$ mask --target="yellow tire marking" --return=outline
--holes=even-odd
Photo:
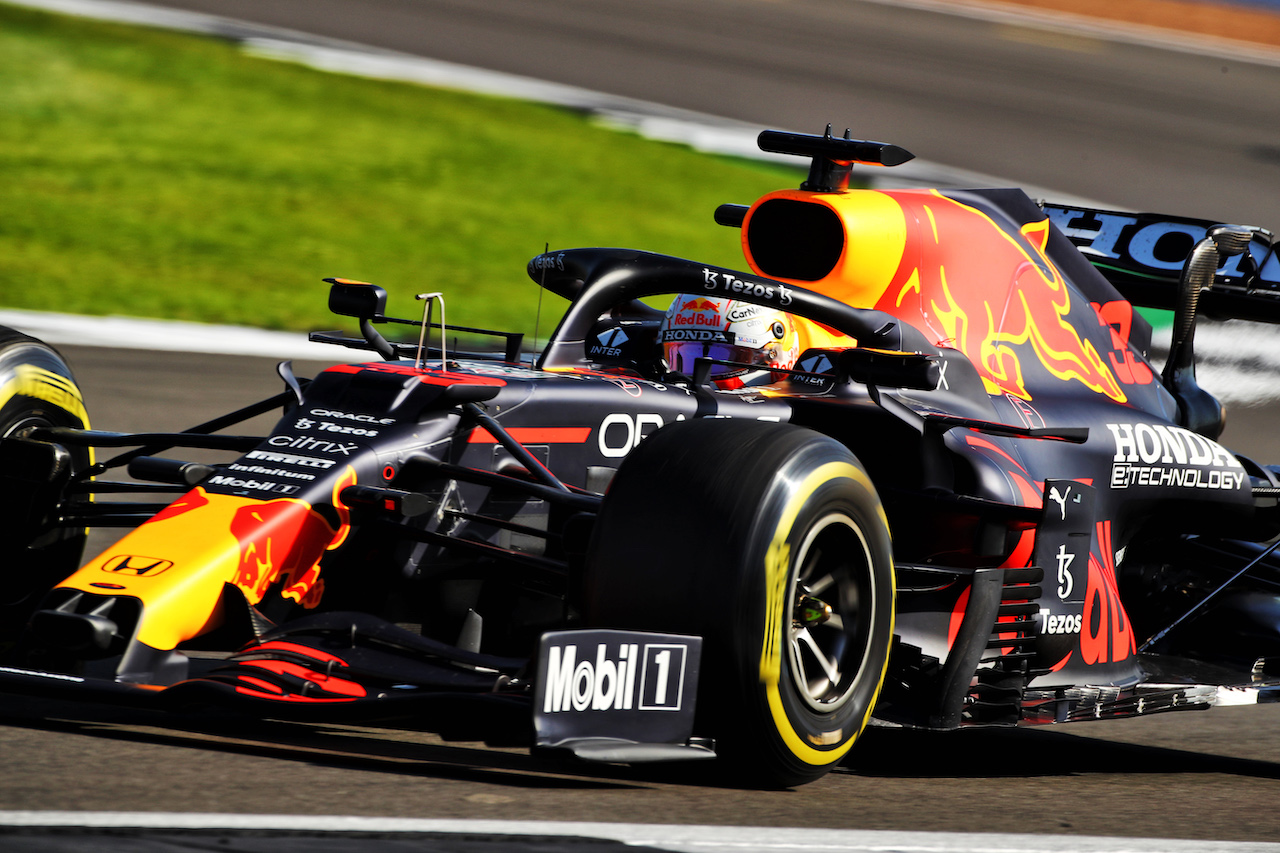
[[[787,612],[785,599],[790,570],[790,547],[786,540],[802,507],[818,488],[829,481],[842,478],[854,480],[870,492],[874,490],[869,478],[861,469],[847,462],[830,462],[811,471],[799,485],[783,510],[765,558],[766,618],[759,673],[776,730],[792,753],[806,763],[819,766],[836,762],[850,749],[865,727],[883,684],[888,664],[887,656],[878,678],[876,689],[866,712],[857,725],[857,730],[840,747],[830,750],[815,750],[797,734],[786,713],[780,693],[783,622]],[[892,596],[894,592],[893,571],[890,565],[890,588],[886,593]],[[892,635],[894,611],[891,607],[889,631]],[[882,507],[879,514],[883,521],[884,516]]]
[[[84,428],[89,428],[89,420],[83,399],[78,389],[70,379],[35,365],[20,364],[15,367],[13,377],[0,388],[0,408],[12,398],[19,395],[41,400],[66,411],[79,419]]]

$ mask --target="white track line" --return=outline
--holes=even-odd
[[[554,836],[607,839],[627,844],[690,853],[783,853],[787,851],[846,853],[1007,853],[1014,850],[1033,850],[1039,853],[1277,853],[1280,845],[1260,842],[1229,842],[1058,835],[1033,835],[842,830],[795,828],[695,826],[543,821],[449,820],[323,816],[252,815],[126,812],[0,811],[0,826],[117,829],[323,832],[400,833],[457,833],[502,836]]]
[[[331,345],[308,342],[306,333],[274,331],[242,327],[124,317],[94,317],[47,312],[0,309],[0,325],[10,327],[54,345],[75,345],[130,349],[189,352],[316,360],[334,362],[354,359],[350,351]],[[335,318],[335,327],[341,322]]]

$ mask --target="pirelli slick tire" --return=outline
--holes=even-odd
[[[92,463],[88,448],[67,448],[48,453],[29,453],[22,448],[0,452],[0,613],[19,605],[78,568],[84,545],[84,531],[52,527],[50,517],[63,496],[57,485]],[[0,326],[0,439],[14,438],[35,426],[89,427],[83,397],[68,366],[56,351],[38,340]]]
[[[584,613],[590,625],[695,634],[704,637],[695,734],[715,736],[718,753],[755,784],[790,786],[819,778],[842,759],[867,725],[884,679],[893,634],[895,589],[890,536],[878,495],[860,463],[843,445],[821,434],[794,426],[743,420],[711,419],[674,423],[649,437],[624,460],[605,498],[590,545],[583,587]]]

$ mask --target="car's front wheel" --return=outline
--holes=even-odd
[[[36,595],[77,569],[85,541],[85,530],[58,526],[56,514],[63,497],[61,486],[91,463],[91,454],[86,447],[65,448],[7,443],[0,455],[0,616],[0,633],[21,623],[16,615]],[[82,395],[69,367],[57,352],[41,341],[0,326],[0,439],[22,438],[31,428],[47,426],[85,428],[89,426]]]
[[[807,429],[764,422],[712,419],[673,424],[649,437],[624,461],[605,499],[592,540],[584,586],[584,610],[590,625],[696,634],[705,638],[698,698],[698,733],[714,735],[718,751],[757,783],[792,785],[817,779],[841,760],[866,726],[883,680],[893,633],[894,583],[889,531],[876,491],[858,460],[837,441]]]

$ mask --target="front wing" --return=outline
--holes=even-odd
[[[692,737],[701,641],[695,637],[612,630],[559,631],[543,635],[535,662],[470,652],[435,641],[366,614],[326,613],[298,620],[273,631],[229,657],[193,660],[193,677],[168,687],[126,683],[109,678],[0,666],[0,691],[175,712],[214,710],[259,718],[311,723],[368,723],[431,731],[451,740],[474,740],[502,746],[528,745],[541,750],[563,752],[591,762],[628,763],[714,758],[711,742]]]

